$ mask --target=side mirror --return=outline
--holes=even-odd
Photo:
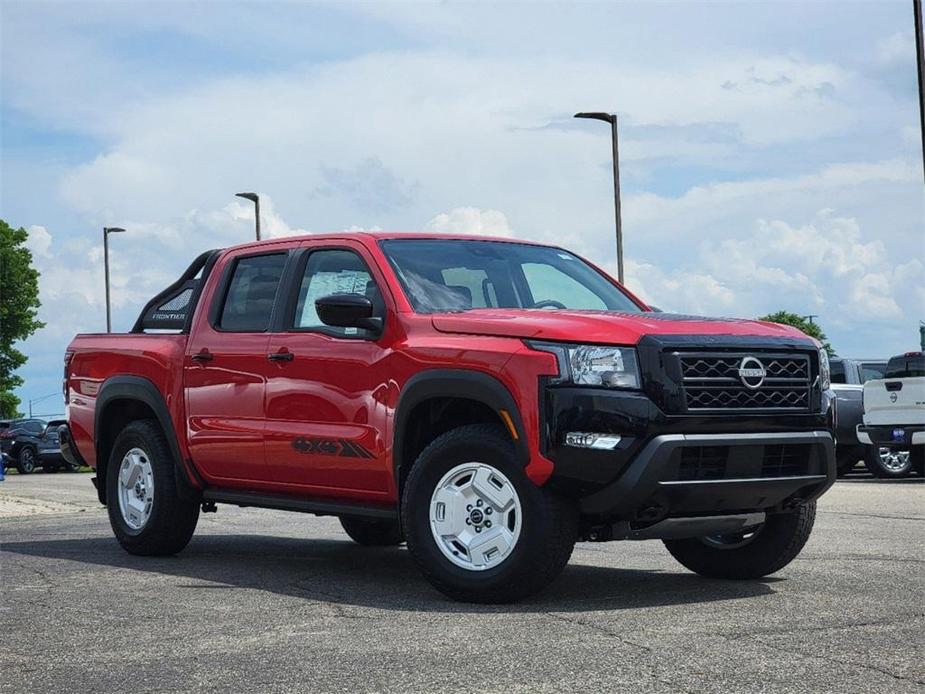
[[[370,299],[360,294],[334,294],[317,299],[315,304],[318,316],[324,324],[332,327],[359,328],[377,332],[383,328],[383,318],[373,316],[374,307]]]

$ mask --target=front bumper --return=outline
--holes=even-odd
[[[667,415],[645,393],[565,386],[545,388],[543,407],[543,453],[556,465],[549,483],[564,494],[577,498],[583,515],[633,522],[654,522],[673,517],[779,511],[816,498],[835,482],[832,393],[824,394],[821,411],[777,414]],[[618,435],[620,442],[612,450],[596,450],[565,445],[567,432],[589,432]]]
[[[657,436],[647,443],[626,470],[614,483],[580,499],[582,513],[607,515],[639,521],[653,521],[676,516],[730,513],[760,510],[780,510],[815,499],[831,486],[836,480],[833,437],[827,432],[801,433],[703,434],[674,434]],[[788,448],[795,451],[800,447],[799,462],[785,452]],[[706,460],[703,451],[710,451]]]
[[[925,445],[925,425],[862,425],[857,425],[857,437],[863,443],[880,447],[901,448],[907,448],[913,445]]]

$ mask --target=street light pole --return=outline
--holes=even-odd
[[[615,217],[618,279],[620,283],[624,284],[623,245],[620,178],[618,134],[618,115],[599,112],[582,112],[575,114],[575,118],[593,119],[607,122],[611,125],[612,147],[612,156],[614,191]]]
[[[111,312],[110,289],[109,254],[108,237],[109,233],[120,233],[125,232],[125,228],[113,227],[103,227],[104,254],[105,295],[106,307],[106,332],[111,334]]]
[[[255,222],[256,240],[261,241],[260,205],[259,195],[252,192],[243,192],[241,193],[237,193],[236,196],[253,201],[255,206]]]
[[[925,37],[923,37],[923,12],[921,0],[913,0],[914,21],[915,31],[915,40],[917,59],[917,69],[919,93],[920,121],[920,134],[922,139],[923,171],[925,171]]]

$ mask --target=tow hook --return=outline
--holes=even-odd
[[[210,500],[202,501],[201,509],[203,513],[213,513],[217,512],[217,506],[215,502]]]

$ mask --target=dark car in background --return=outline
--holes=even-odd
[[[42,467],[45,472],[53,472],[61,468],[76,472],[80,468],[68,462],[61,455],[59,428],[67,422],[63,420],[54,420],[47,422],[37,419],[21,419],[0,421],[0,449],[5,455],[4,464],[14,466],[22,475],[34,472],[37,467]]]
[[[13,454],[15,440],[22,434],[30,434],[37,435],[42,433],[46,426],[46,421],[35,418],[21,418],[17,419],[0,419],[0,458],[3,462],[4,467],[13,467],[17,466],[18,461]]]

